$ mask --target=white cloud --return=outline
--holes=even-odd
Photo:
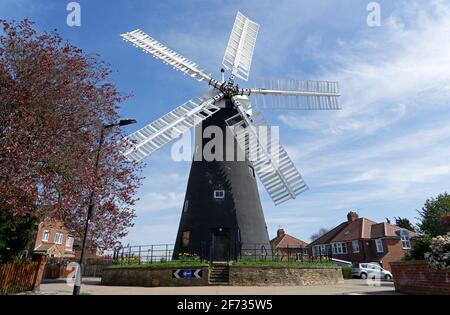
[[[328,62],[328,70],[323,72],[323,79],[339,79],[343,92],[342,102],[344,110],[331,114],[319,112],[310,114],[284,113],[277,118],[289,129],[281,129],[282,141],[288,143],[287,150],[303,174],[311,189],[296,200],[282,206],[286,210],[290,210],[294,217],[297,213],[307,216],[318,212],[323,214],[323,225],[335,225],[344,219],[345,211],[361,207],[364,216],[377,220],[404,212],[412,219],[414,212],[429,197],[450,189],[450,134],[448,105],[450,100],[450,41],[445,40],[450,29],[450,5],[442,1],[436,1],[431,4],[421,5],[415,2],[414,10],[406,12],[400,10],[386,20],[382,28],[363,31],[357,39],[339,41],[340,49],[336,52],[324,48],[317,61]],[[306,223],[292,225],[293,230],[304,238],[316,229]],[[268,218],[278,211],[268,201],[265,206],[269,213]],[[406,8],[412,2],[404,2],[401,7]]]

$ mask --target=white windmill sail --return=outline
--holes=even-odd
[[[252,21],[239,12],[238,11],[236,18],[229,40],[223,60],[223,66],[232,72],[232,74],[248,82],[248,78],[252,62],[253,54],[260,25]]]
[[[204,69],[199,68],[197,64],[165,46],[141,30],[137,29],[137,30],[127,33],[121,35],[124,40],[130,42],[135,46],[142,49],[144,52],[149,53],[158,59],[160,59],[165,63],[174,68],[175,70],[180,71],[200,82],[203,81],[209,82],[211,79],[211,74],[206,73]]]
[[[275,204],[278,205],[291,199],[295,199],[300,194],[308,189],[308,187],[297,169],[281,144],[271,136],[271,128],[265,120],[260,112],[254,114],[251,119],[247,117],[237,98],[232,98],[239,112],[239,114],[227,120],[227,122],[235,136],[238,143],[251,163],[262,184]],[[257,128],[263,128],[267,133],[267,139],[262,140]]]
[[[206,99],[196,99],[190,100],[164,116],[123,139],[128,143],[128,148],[123,154],[131,161],[139,162],[164,146],[179,136],[197,125],[221,109],[214,104],[223,98],[224,94],[217,94],[214,98]]]
[[[301,110],[337,110],[341,109],[339,102],[340,92],[338,82],[322,81],[305,81],[286,79],[276,80],[262,80],[259,82],[255,82],[255,86],[260,86],[260,88],[255,88],[250,90],[255,105],[262,109]]]
[[[256,173],[276,205],[293,198],[308,188],[300,174],[284,149],[278,142],[269,144],[272,150],[267,150],[267,146],[257,132],[257,127],[265,127],[270,133],[270,127],[259,112],[255,112],[255,108],[287,110],[336,110],[341,109],[339,102],[340,92],[338,83],[326,81],[270,80],[253,89],[241,88],[234,83],[235,76],[248,81],[255,45],[259,30],[259,25],[238,12],[228,43],[222,65],[232,73],[227,83],[224,78],[220,83],[195,63],[168,48],[139,29],[122,35],[123,39],[131,43],[138,48],[198,81],[206,81],[217,95],[211,99],[207,97],[189,101],[168,114],[126,138],[128,143],[132,142],[133,146],[128,146],[124,153],[131,161],[140,161],[191,128],[220,110],[215,103],[226,97],[232,100],[238,112],[236,116],[226,121],[230,127],[241,127],[241,129],[233,129],[236,138],[253,164]],[[247,141],[249,133],[256,141]],[[248,97],[252,97],[255,105],[253,108]],[[251,157],[256,153],[256,160]]]

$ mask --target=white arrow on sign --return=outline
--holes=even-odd
[[[201,277],[200,273],[202,270],[201,269],[197,269],[194,273],[195,278],[200,279]]]
[[[175,278],[180,279],[181,278],[179,274],[179,272],[182,270],[178,269],[176,270],[175,270],[174,274]]]

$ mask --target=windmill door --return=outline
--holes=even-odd
[[[220,262],[218,261],[226,262],[224,261],[229,261],[230,247],[230,242],[229,238],[228,233],[215,232],[213,235],[213,261]]]

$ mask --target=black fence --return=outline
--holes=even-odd
[[[331,255],[323,255],[311,256],[307,248],[295,246],[291,246],[287,245],[282,247],[276,247],[268,246],[264,244],[245,244],[240,246],[237,259],[239,260],[270,261],[302,262],[326,262],[331,260]]]
[[[194,253],[185,252],[181,253],[175,258],[178,260],[197,260],[210,262],[220,260],[231,261],[235,260],[272,261],[301,262],[329,262],[332,258],[331,254],[314,256],[310,255],[307,249],[298,247],[288,246],[273,248],[268,244],[236,244],[228,248],[226,253],[221,256],[222,260],[215,257],[215,250],[214,245],[207,246],[203,243],[200,249]],[[174,244],[158,244],[156,245],[144,245],[123,247],[115,250],[110,254],[114,264],[138,264],[159,263],[168,262],[173,260]]]
[[[158,244],[154,245],[149,245],[129,246],[120,248],[113,251],[112,256],[113,260],[115,264],[137,264],[154,263],[167,262],[172,260],[174,248],[174,244]]]

